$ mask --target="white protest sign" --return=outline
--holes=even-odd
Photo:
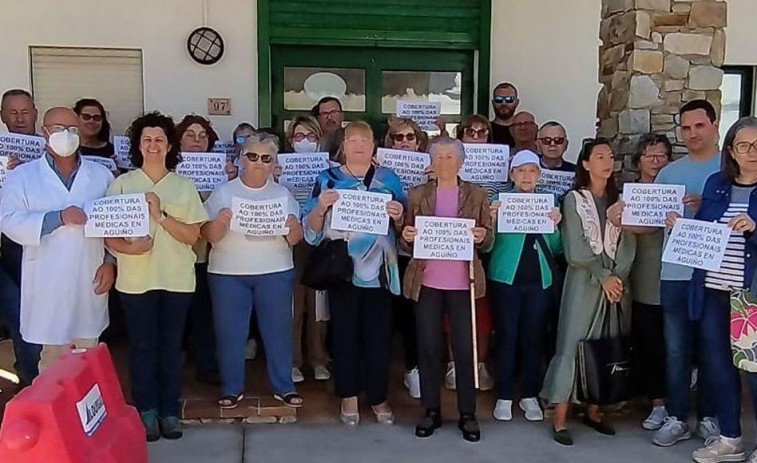
[[[554,221],[548,215],[554,207],[554,195],[548,194],[504,193],[499,193],[499,200],[501,204],[498,213],[498,233],[526,233],[549,234],[554,233],[555,229]]]
[[[349,231],[381,235],[387,235],[390,219],[386,210],[387,203],[392,200],[392,196],[389,194],[350,190],[336,189],[339,198],[332,208],[331,228],[335,230]]]
[[[731,231],[727,224],[721,224],[698,220],[678,218],[672,230],[662,257],[663,262],[712,271],[718,271],[724,256]]]
[[[2,195],[2,190],[3,190],[7,172],[7,164],[9,160],[9,156],[0,155],[0,198]]]
[[[683,216],[684,212],[683,197],[685,193],[685,185],[646,184],[642,183],[626,183],[623,189],[623,200],[625,204],[621,221],[622,225],[632,225],[656,227],[664,227],[667,213],[676,212]]]
[[[44,137],[7,133],[2,133],[0,136],[0,155],[16,157],[23,162],[27,162],[41,157],[45,150],[46,143]]]
[[[490,182],[505,182],[508,180],[509,150],[509,146],[505,145],[481,144],[464,144],[466,158],[464,163],[460,172],[460,176],[463,180],[475,183]]]
[[[211,152],[216,153],[222,153],[227,156],[234,153],[234,141],[217,141],[214,146]]]
[[[114,237],[128,237],[135,238],[149,235],[149,210],[144,194],[126,194],[106,197],[86,203],[84,209],[87,216],[87,221],[85,225],[85,237],[91,238]]]
[[[542,169],[540,175],[539,184],[540,190],[560,196],[567,192],[572,187],[575,176],[575,172],[568,172],[546,169]]]
[[[184,152],[181,153],[182,161],[176,168],[176,173],[191,179],[198,191],[213,191],[217,185],[224,183],[228,181],[228,177],[224,170],[226,159],[225,153],[206,153]]]
[[[379,164],[394,171],[402,181],[403,189],[407,191],[412,188],[427,181],[426,169],[430,164],[430,157],[428,153],[414,152],[382,148],[378,148],[377,153],[377,159]]]
[[[96,383],[82,399],[76,403],[76,407],[81,424],[85,435],[92,436],[103,422],[107,415],[105,404],[100,391],[99,385]]]
[[[124,136],[114,136],[113,140],[115,155],[115,160],[118,168],[131,169],[134,167],[131,162],[130,155],[130,141],[128,137]]]
[[[402,100],[398,100],[396,110],[397,116],[411,119],[418,124],[419,128],[424,131],[432,131],[438,129],[435,122],[441,113],[441,102],[433,102]]]
[[[108,169],[109,171],[114,172],[118,170],[117,164],[114,159],[97,156],[82,156],[82,158],[96,163],[102,165]]]
[[[279,154],[277,157],[278,163],[281,168],[281,174],[279,178],[279,183],[289,189],[301,205],[308,199],[309,199],[318,175],[324,170],[329,168],[329,152],[318,152],[316,153],[291,153]]]
[[[415,221],[415,226],[417,230],[413,248],[413,257],[420,259],[467,261],[472,261],[474,254],[474,239],[472,230],[475,226],[475,220],[468,219],[416,216]]]
[[[233,216],[230,228],[234,231],[249,236],[270,236],[285,235],[289,233],[289,229],[285,225],[287,217],[287,198],[283,197],[270,200],[257,201],[249,200],[238,197],[232,197],[232,212]]]

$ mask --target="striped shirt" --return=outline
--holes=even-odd
[[[746,241],[744,233],[732,231],[727,244],[723,260],[718,271],[706,271],[705,276],[705,288],[727,291],[744,288],[745,249]],[[748,210],[750,193],[756,186],[741,186],[733,185],[732,190],[732,198],[728,208],[718,222],[725,225],[734,217],[740,214],[746,214]]]

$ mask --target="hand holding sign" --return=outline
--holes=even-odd
[[[622,225],[657,227],[664,227],[667,213],[672,212],[683,214],[684,205],[683,200],[686,186],[680,185],[646,184],[639,183],[624,184],[623,193],[622,218]]]
[[[731,230],[727,224],[722,224],[690,219],[678,218],[675,223],[662,256],[662,261],[664,262],[712,271],[718,271],[724,257]]]
[[[144,194],[126,194],[106,197],[91,202],[85,205],[86,214],[85,237],[104,237],[113,238],[117,237],[134,238],[149,235],[149,222],[147,201]]]
[[[61,211],[60,213],[62,225],[84,225],[87,221],[87,216],[84,211],[80,208],[76,206],[69,206]]]

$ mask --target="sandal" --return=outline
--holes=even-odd
[[[221,409],[233,409],[238,406],[240,401],[244,399],[244,394],[240,393],[239,395],[228,395],[221,398],[217,401],[217,403]]]
[[[283,402],[287,406],[293,408],[300,408],[303,406],[304,400],[300,395],[295,392],[291,392],[283,395],[278,394],[274,394],[274,398],[279,401]]]

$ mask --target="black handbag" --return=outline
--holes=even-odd
[[[301,281],[303,285],[316,290],[326,290],[345,283],[351,282],[354,270],[354,263],[348,251],[348,241],[341,239],[332,240],[326,239],[316,246],[311,253],[302,275]],[[363,181],[366,187],[369,188],[376,169],[371,165]],[[327,174],[332,177],[327,184],[328,188],[332,188],[336,178],[329,169]]]
[[[628,400],[634,397],[634,385],[632,375],[632,345],[630,337],[622,334],[621,323],[622,312],[619,303],[607,304],[600,338],[580,341],[578,346],[577,365],[578,380],[577,397],[580,401],[591,404],[602,405],[614,404]],[[611,311],[617,312],[618,328],[618,333],[615,337],[610,335]]]

